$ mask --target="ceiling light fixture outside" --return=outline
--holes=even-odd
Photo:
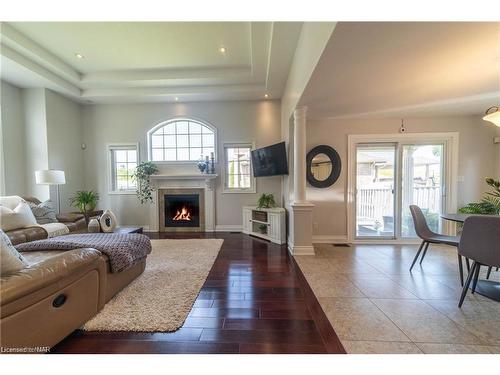
[[[84,57],[85,56],[80,53],[75,53],[75,56],[79,59],[83,59]]]
[[[499,127],[500,127],[500,107],[496,106],[492,106],[486,110],[485,115],[482,119],[486,121],[488,121]]]
[[[228,52],[227,51],[226,47],[222,46],[219,48],[219,51],[224,54],[224,53]]]

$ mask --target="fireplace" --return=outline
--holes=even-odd
[[[204,231],[205,216],[204,211],[204,193],[203,189],[161,189],[159,192],[159,213],[160,231],[172,231],[176,232],[185,231]]]
[[[164,194],[164,204],[165,226],[174,227],[199,227],[200,220],[199,211],[199,194]]]

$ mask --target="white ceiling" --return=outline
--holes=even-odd
[[[47,87],[84,102],[176,101],[231,100],[249,100],[263,99],[266,93],[271,98],[281,98],[302,25],[300,22],[13,22],[1,24],[1,78],[20,87]],[[220,53],[220,47],[226,47],[226,53]],[[82,54],[85,58],[77,59],[76,53]]]
[[[500,23],[455,23],[439,22],[435,23],[369,22],[342,22],[337,25],[299,103],[308,106],[308,116],[312,118],[386,117],[391,116],[477,115],[483,113],[487,107],[500,104]]]

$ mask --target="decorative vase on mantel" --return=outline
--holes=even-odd
[[[206,171],[208,168],[208,164],[203,160],[203,156],[202,155],[199,161],[198,160],[197,166],[201,174],[206,173]]]

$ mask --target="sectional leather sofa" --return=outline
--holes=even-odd
[[[21,348],[52,347],[99,312],[109,300],[143,272],[146,264],[146,257],[127,270],[117,273],[112,273],[108,257],[97,250],[89,248],[82,248],[69,251],[51,251],[21,252],[31,266],[10,274],[0,276],[0,345],[4,348]]]
[[[43,228],[34,226],[32,227],[16,229],[5,232],[9,237],[13,245],[47,238],[47,232]],[[56,215],[58,221],[66,225],[70,232],[74,232],[81,231],[86,229],[86,222],[83,214],[64,213]],[[21,199],[37,204],[41,203],[36,197],[24,197]]]

